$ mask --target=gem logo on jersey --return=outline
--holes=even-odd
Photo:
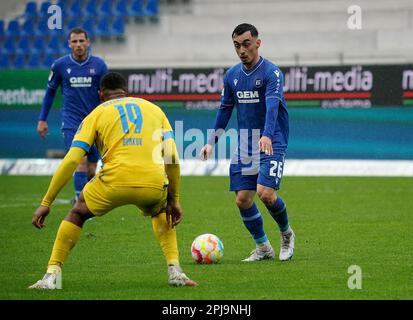
[[[72,87],[91,87],[92,83],[92,77],[72,77],[69,79]]]
[[[238,98],[238,102],[241,103],[259,103],[259,92],[257,91],[237,91],[236,94]]]

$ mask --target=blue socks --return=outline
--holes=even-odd
[[[257,244],[267,243],[268,239],[263,228],[263,220],[261,215],[255,203],[253,205],[248,209],[240,209],[241,216],[244,224],[246,228],[247,228]],[[280,197],[277,197],[276,201],[272,205],[267,207],[271,215],[277,223],[279,228],[280,232],[286,232],[289,228],[289,224],[286,205]]]
[[[270,206],[266,206],[269,211],[271,215],[277,223],[279,227],[280,232],[284,232],[288,230],[289,226],[287,211],[285,203],[284,203],[280,197],[277,197],[276,201]]]
[[[76,199],[78,199],[81,192],[88,181],[88,176],[87,172],[75,172],[73,182],[74,180],[74,186],[76,197]]]
[[[244,224],[246,228],[247,228],[257,244],[261,244],[269,240],[268,239],[264,231],[263,226],[263,220],[259,211],[254,202],[252,207],[248,209],[240,209],[241,216]]]

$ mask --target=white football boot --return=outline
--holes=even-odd
[[[168,274],[169,278],[168,281],[169,285],[178,287],[181,286],[197,286],[198,284],[194,281],[188,278],[185,273],[184,274],[180,266],[172,265],[168,267]]]
[[[266,259],[273,259],[275,255],[274,251],[270,243],[267,244],[263,245],[257,245],[255,249],[250,253],[250,256],[243,260],[241,261],[243,262],[247,262],[258,261]]]
[[[54,271],[52,272],[47,272],[42,279],[38,281],[34,284],[28,287],[30,289],[53,290],[56,289],[62,289],[62,273],[60,267],[56,267]]]
[[[292,229],[290,228],[285,232],[281,233],[281,247],[279,256],[279,260],[284,261],[290,260],[292,257],[294,253],[295,239],[295,235]]]

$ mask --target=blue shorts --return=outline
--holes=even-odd
[[[77,129],[69,130],[71,129],[64,129],[66,130],[62,130],[66,152],[70,149],[73,139],[76,133]],[[100,158],[100,155],[98,150],[94,144],[93,144],[89,150],[87,157],[88,161],[92,163],[97,163]]]
[[[275,153],[270,156],[261,153],[258,166],[258,159],[256,165],[239,163],[231,163],[230,168],[230,191],[249,190],[256,190],[258,184],[278,190],[282,179],[285,160],[285,153]]]

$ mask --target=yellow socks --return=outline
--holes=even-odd
[[[48,270],[53,271],[56,266],[62,267],[64,264],[70,251],[75,245],[80,237],[82,228],[70,222],[63,220],[61,223],[57,233],[52,252],[48,265]],[[177,245],[176,228],[171,228],[166,219],[166,212],[151,218],[154,233],[160,244],[168,265],[179,265],[179,254]]]
[[[168,265],[179,265],[179,254],[177,246],[176,228],[172,228],[167,222],[166,217],[166,213],[164,212],[156,216],[152,217],[152,225],[154,233],[159,242],[165,257]]]
[[[74,246],[77,242],[80,236],[82,228],[68,221],[64,220],[61,223],[57,233],[52,252],[48,265],[48,269],[53,269],[55,265],[62,267],[70,251]]]

